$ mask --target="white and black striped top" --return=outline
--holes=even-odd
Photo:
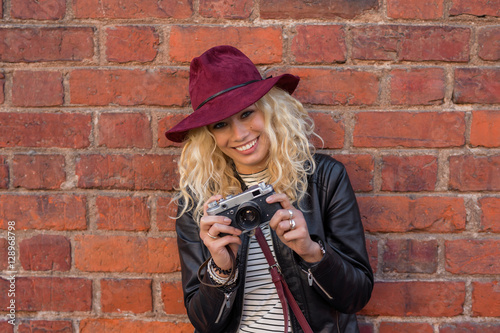
[[[244,298],[242,318],[240,325],[239,332],[277,332],[282,333],[284,330],[284,324],[282,306],[274,284],[268,269],[268,264],[264,255],[254,235],[250,240],[246,275],[245,280]],[[267,169],[258,173],[250,175],[240,175],[243,180],[248,187],[268,180]],[[274,257],[274,251],[269,226],[267,225],[261,228]],[[289,323],[289,332],[291,332],[291,328]]]

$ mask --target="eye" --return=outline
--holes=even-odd
[[[219,122],[217,123],[216,123],[210,126],[214,130],[220,129],[228,125],[226,124],[228,123],[223,122]]]
[[[244,112],[243,112],[241,116],[242,119],[249,117],[250,115],[254,113],[254,111],[253,110],[249,110]]]

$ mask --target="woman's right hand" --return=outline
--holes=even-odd
[[[241,244],[241,240],[239,237],[241,234],[241,230],[237,228],[230,226],[231,222],[229,218],[221,216],[207,214],[208,204],[213,201],[223,198],[221,195],[215,195],[208,199],[204,204],[204,214],[200,221],[200,237],[211,254],[214,262],[217,266],[224,270],[232,268],[231,258],[226,247],[228,245],[233,252],[235,259],[237,254],[238,249]],[[221,233],[225,234],[224,236],[220,236]]]

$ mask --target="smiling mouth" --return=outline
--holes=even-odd
[[[234,148],[237,150],[241,152],[245,151],[251,148],[257,143],[257,139],[255,139],[249,143],[242,146],[236,147]]]

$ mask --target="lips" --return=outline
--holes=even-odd
[[[255,139],[247,144],[240,146],[234,148],[240,152],[243,152],[250,149],[255,146],[256,142],[257,144],[257,139]]]

